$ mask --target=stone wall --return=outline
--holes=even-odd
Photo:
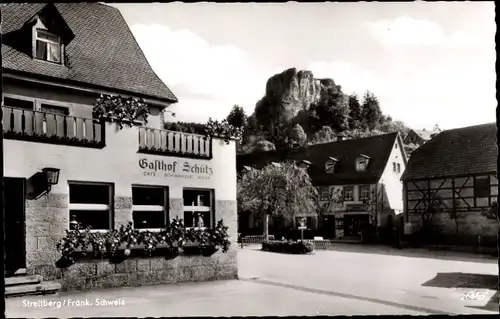
[[[231,279],[237,279],[236,250],[233,249],[226,253],[218,252],[210,257],[196,256],[179,256],[171,261],[161,257],[140,257],[128,259],[118,264],[111,264],[108,260],[90,261],[80,261],[65,269],[58,270],[57,277],[53,279],[59,281],[62,286],[61,290],[66,291],[81,290],[154,284],[162,284],[186,282]]]
[[[44,280],[59,281],[64,291],[125,286],[133,286],[160,283],[174,283],[190,281],[199,281],[229,279],[237,279],[237,260],[236,256],[237,236],[237,224],[236,201],[216,200],[215,213],[216,221],[223,219],[225,224],[229,227],[230,239],[232,243],[230,250],[226,253],[218,252],[210,257],[196,256],[179,256],[172,260],[167,260],[162,257],[136,257],[128,259],[119,264],[112,264],[105,260],[83,260],[65,269],[59,269],[54,265],[61,255],[56,248],[56,244],[64,235],[69,223],[68,203],[69,199],[67,194],[49,194],[37,200],[26,200],[26,252],[27,271],[28,275],[37,274],[42,275]],[[114,203],[115,215],[115,228],[132,220],[132,200],[128,197],[115,197]],[[183,200],[170,198],[170,206],[169,215],[171,219],[183,215]]]

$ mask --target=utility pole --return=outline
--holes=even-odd
[[[1,223],[0,232],[0,253],[3,257],[1,271],[3,273],[1,281],[0,289],[2,294],[2,299],[6,300],[5,299],[5,231],[5,222],[4,199],[4,169],[3,126],[3,110],[1,106],[3,106],[3,66],[2,55],[0,52],[0,97],[2,102],[0,108],[0,218]],[[2,37],[3,33],[2,28],[2,24],[3,20],[1,7],[0,10],[0,50],[2,49],[2,45],[3,41]],[[5,302],[2,302],[0,307],[1,313],[2,318],[5,318]]]

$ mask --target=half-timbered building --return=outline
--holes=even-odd
[[[416,233],[427,225],[432,225],[444,239],[448,235],[457,235],[457,241],[459,237],[477,240],[491,236],[496,236],[498,224],[492,221],[496,213],[498,190],[497,165],[497,148],[496,143],[497,131],[495,123],[480,125],[443,131],[418,149],[413,152],[402,178],[404,191],[405,213],[405,218],[407,222],[407,232]]]

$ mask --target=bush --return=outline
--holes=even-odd
[[[267,242],[262,242],[262,251],[276,252],[294,254],[302,254],[311,253],[313,250],[313,246],[310,242],[296,241],[271,241]]]

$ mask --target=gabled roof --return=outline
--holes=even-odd
[[[258,152],[237,156],[237,167],[239,172],[243,166],[251,166],[255,168],[260,169],[272,162],[282,162],[288,160],[299,162],[306,160],[312,163],[309,170],[312,181],[314,185],[337,185],[360,184],[370,184],[377,183],[381,177],[397,138],[398,133],[387,134],[358,139],[354,139],[313,145],[299,151],[287,152],[282,151]],[[356,171],[355,164],[356,160],[362,154],[369,156],[370,160],[367,170],[363,172]],[[337,159],[335,174],[328,174],[325,171],[325,164],[331,156]]]
[[[432,131],[424,130],[413,129],[413,131],[425,141],[426,141],[430,140],[432,135],[435,134],[440,133],[436,131]]]
[[[24,32],[26,23],[48,4],[40,3],[7,3],[1,5],[3,22],[2,29],[5,41],[2,45],[3,67],[5,71],[50,79],[57,81],[110,90],[139,97],[151,98],[167,102],[177,102],[177,98],[153,71],[123,17],[118,9],[100,3],[58,3],[54,5],[57,10],[75,36],[65,49],[65,59],[67,63],[63,65],[42,62],[31,58],[31,32]],[[24,45],[20,46],[18,41],[27,41]]]
[[[491,123],[480,125],[443,131],[431,140],[413,152],[402,176],[402,179],[419,179],[474,174],[478,173],[495,172],[497,169],[497,149],[496,140],[497,134],[496,123]]]

